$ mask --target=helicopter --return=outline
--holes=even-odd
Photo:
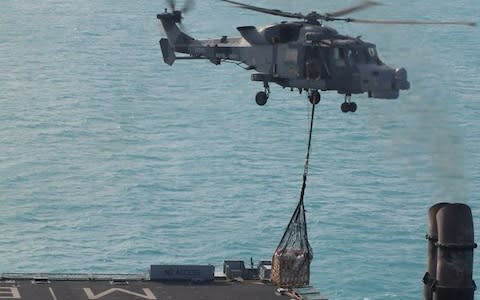
[[[235,62],[247,70],[254,70],[250,80],[263,83],[263,89],[255,95],[255,100],[258,105],[265,105],[270,95],[270,82],[292,90],[305,91],[310,102],[316,105],[320,100],[320,91],[336,91],[345,97],[340,107],[342,112],[356,112],[357,104],[351,100],[351,95],[367,93],[369,98],[390,99],[398,99],[400,90],[408,90],[410,86],[405,69],[388,66],[380,58],[375,44],[363,40],[359,37],[353,37],[339,33],[333,28],[323,24],[327,22],[338,21],[353,23],[382,24],[431,24],[476,26],[474,22],[454,21],[437,21],[371,20],[349,18],[345,15],[380,4],[374,1],[364,1],[352,6],[329,13],[321,14],[314,11],[307,14],[286,12],[276,9],[265,8],[229,0],[221,0],[240,8],[296,20],[292,22],[283,21],[279,23],[265,26],[243,26],[237,27],[241,37],[229,37],[224,35],[217,39],[195,39],[184,32],[176,25],[181,23],[183,18],[182,13],[189,11],[193,4],[192,0],[187,1],[182,9],[176,9],[174,0],[167,0],[170,10],[166,9],[158,15],[167,37],[159,40],[164,62],[171,66],[176,60],[187,59],[205,59],[216,65],[226,62]],[[176,53],[187,54],[178,57]]]

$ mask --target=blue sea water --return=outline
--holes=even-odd
[[[252,99],[261,86],[249,80],[250,74],[230,63],[215,66],[205,61],[179,61],[172,67],[163,64],[158,41],[164,34],[155,17],[166,5],[160,1],[3,0],[0,25],[0,272],[144,272],[154,263],[206,263],[220,265],[225,258],[270,259],[299,198],[311,108],[304,96],[274,86],[267,106],[258,107]],[[427,211],[430,206],[441,201],[469,203],[473,211],[476,233],[480,228],[480,156],[479,101],[480,36],[478,27],[430,26],[376,26],[335,23],[338,31],[376,43],[383,61],[407,69],[412,87],[396,101],[372,100],[363,95],[353,97],[360,109],[354,114],[340,113],[341,96],[332,92],[324,93],[316,114],[310,170],[305,197],[310,241],[316,255],[312,264],[312,284],[332,299],[421,299],[423,286],[421,280],[426,268]],[[183,21],[185,30],[194,37],[204,38],[237,35],[236,26],[280,22],[280,18],[240,10],[220,1],[200,0]],[[384,1],[384,5],[353,15],[361,18],[465,19],[478,22],[480,6],[476,0],[450,1]],[[261,0],[248,3],[292,11],[332,11],[356,2]],[[476,258],[474,279],[478,280],[480,265]]]

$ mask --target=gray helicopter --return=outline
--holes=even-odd
[[[407,71],[403,68],[394,68],[387,65],[380,59],[375,44],[364,41],[359,37],[352,37],[340,34],[334,29],[322,24],[329,21],[341,21],[355,23],[386,24],[435,24],[476,26],[471,22],[466,22],[368,20],[341,17],[348,14],[379,4],[372,1],[365,1],[353,6],[330,13],[320,14],[314,11],[307,14],[285,12],[280,10],[264,8],[228,0],[221,0],[242,8],[277,16],[301,20],[293,22],[283,22],[262,27],[250,26],[236,27],[242,37],[221,36],[217,39],[198,40],[188,35],[177,26],[182,20],[182,14],[189,10],[193,4],[192,0],[188,0],[182,9],[176,10],[174,0],[169,0],[170,11],[167,9],[156,16],[161,22],[167,36],[159,41],[165,64],[172,65],[176,59],[206,59],[217,65],[225,61],[236,62],[247,70],[255,70],[250,80],[263,82],[264,90],[257,93],[255,99],[258,105],[265,105],[270,94],[269,83],[275,83],[290,90],[306,91],[310,102],[316,105],[320,100],[320,91],[332,90],[344,95],[345,99],[341,106],[342,112],[356,112],[357,104],[351,101],[352,94],[368,93],[368,97],[384,99],[396,99],[399,95],[399,90],[407,90],[411,86],[407,79]],[[182,56],[176,56],[176,52],[186,54]]]

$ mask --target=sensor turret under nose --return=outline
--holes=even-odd
[[[399,68],[395,70],[395,87],[401,90],[407,90],[410,88],[410,84],[407,80],[407,72],[405,68]]]

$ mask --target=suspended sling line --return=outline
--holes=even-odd
[[[304,196],[308,172],[309,160],[311,149],[311,144],[313,128],[313,124],[315,109],[315,104],[312,105],[309,134],[306,158],[304,167],[303,180],[299,201],[280,242],[272,258],[272,273],[271,278],[274,283],[280,286],[289,287],[301,286],[309,284],[310,267],[310,263],[313,258],[313,252],[308,240],[306,219],[304,205]]]

